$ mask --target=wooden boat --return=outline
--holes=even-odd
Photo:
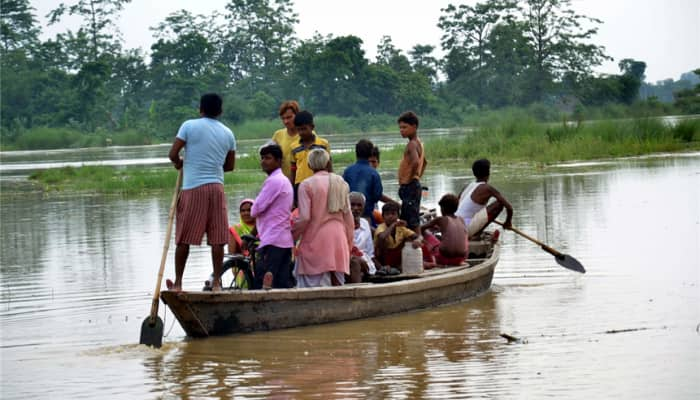
[[[470,256],[466,263],[460,266],[431,269],[418,274],[378,277],[371,282],[324,288],[253,290],[225,290],[219,293],[205,292],[183,292],[163,291],[160,298],[171,310],[189,337],[199,337],[295,327],[373,317],[448,304],[466,300],[487,291],[490,287],[500,252],[500,242],[492,240],[490,234],[484,234],[480,240],[470,242]]]

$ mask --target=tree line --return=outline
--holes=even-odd
[[[367,59],[359,36],[316,35],[306,40],[297,38],[294,27],[298,20],[292,0],[229,0],[224,9],[205,16],[184,10],[176,11],[152,28],[154,42],[148,55],[137,49],[125,49],[115,23],[128,0],[76,0],[53,9],[47,16],[50,24],[59,23],[68,16],[78,16],[83,23],[75,30],[68,30],[48,40],[40,40],[41,29],[29,0],[0,0],[1,34],[1,141],[12,142],[22,131],[40,126],[66,127],[82,132],[136,130],[161,139],[171,138],[182,120],[191,118],[201,93],[212,91],[223,94],[226,103],[224,119],[231,123],[276,117],[277,104],[286,99],[296,99],[313,113],[345,117],[375,115],[397,115],[408,108],[448,123],[459,123],[465,110],[531,105],[537,103],[572,111],[575,107],[613,103],[630,104],[638,99],[646,66],[643,61],[626,59],[619,62],[620,74],[597,76],[592,69],[610,58],[603,47],[592,43],[602,21],[573,12],[570,0],[486,0],[474,5],[448,5],[437,23],[443,33],[440,45],[446,56],[437,58],[432,44],[416,44],[407,54],[396,48],[389,35],[382,38],[375,61]]]

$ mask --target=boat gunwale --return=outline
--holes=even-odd
[[[472,266],[468,264],[461,266],[435,270],[427,270],[422,273],[391,282],[381,283],[373,283],[351,284],[333,287],[276,289],[264,290],[228,290],[216,293],[196,291],[192,292],[184,291],[180,293],[168,290],[161,292],[161,297],[166,304],[171,300],[178,303],[231,303],[254,302],[268,302],[298,300],[327,299],[350,299],[378,297],[424,291],[429,289],[471,281],[489,273],[493,270],[500,257],[500,242],[493,243],[491,255],[482,263]]]

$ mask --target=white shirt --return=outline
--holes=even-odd
[[[374,246],[371,229],[368,221],[364,218],[360,218],[360,227],[354,230],[354,244],[363,254],[362,258],[366,261],[369,268],[369,273],[374,275],[376,271],[376,268],[372,260],[374,256]]]

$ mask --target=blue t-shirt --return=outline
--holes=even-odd
[[[219,183],[223,184],[224,180],[223,164],[229,151],[236,151],[236,141],[232,131],[216,119],[203,117],[198,119],[187,120],[181,126],[176,137],[185,141],[184,154],[184,170],[183,189],[192,189],[208,183]]]
[[[349,166],[343,171],[343,179],[348,183],[350,191],[356,191],[364,194],[366,201],[363,216],[371,217],[376,204],[380,200],[383,193],[383,188],[380,176],[376,170],[370,166],[368,161],[359,159],[356,163]]]

